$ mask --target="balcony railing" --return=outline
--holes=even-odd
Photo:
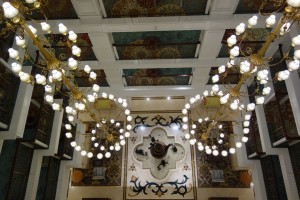
[[[6,68],[2,62],[0,62],[0,131],[3,130],[8,130],[9,126],[10,125],[13,112],[15,105],[16,98],[18,93],[20,82],[19,78],[14,75],[11,71]]]
[[[249,129],[250,129],[248,136],[249,138],[248,142],[246,144],[246,149],[248,158],[253,158],[251,159],[258,158],[259,158],[266,154],[265,153],[264,151],[263,151],[260,137],[259,130],[258,128],[256,115],[254,111],[253,110],[251,117],[251,121]]]

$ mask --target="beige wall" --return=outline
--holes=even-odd
[[[88,198],[101,198],[99,197],[107,198],[111,198],[111,200],[122,200],[123,198],[123,188],[121,187],[110,187],[98,186],[84,187],[86,186],[80,187],[72,187],[72,185],[69,189],[68,198],[68,200],[82,200],[83,197]],[[237,197],[241,200],[255,200],[254,196],[253,191],[251,188],[247,189],[223,188],[198,188],[197,193],[197,200],[206,200],[210,197]]]

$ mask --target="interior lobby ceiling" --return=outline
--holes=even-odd
[[[248,19],[251,13],[256,9],[254,1],[238,0],[227,0],[223,2],[207,0],[175,1],[157,0],[141,1],[115,0],[111,1],[101,0],[90,0],[84,1],[74,0],[60,2],[56,5],[56,9],[49,9],[55,6],[50,3],[50,8],[44,8],[46,13],[49,12],[50,24],[64,23],[78,34],[78,45],[82,50],[81,67],[88,63],[98,74],[97,83],[105,90],[128,99],[137,96],[145,97],[166,96],[176,96],[181,95],[187,98],[204,91],[211,83],[211,78],[214,73],[214,69],[222,64],[227,63],[228,49],[224,44],[236,25]],[[252,30],[249,39],[243,42],[242,48],[246,49],[248,47],[259,48],[264,40],[267,33],[261,22]],[[67,58],[71,51],[63,45],[65,38],[54,31],[53,39],[50,45],[59,55],[64,54]],[[87,87],[90,80],[79,71],[75,77],[80,87]],[[235,84],[238,76],[233,70],[223,83]],[[279,9],[271,6],[269,10]]]

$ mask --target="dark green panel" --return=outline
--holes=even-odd
[[[157,16],[195,15],[201,15],[205,14],[205,10],[207,2],[207,0],[190,0],[186,1],[178,0],[141,0],[137,1],[127,0],[103,0],[103,2],[108,18],[126,17]]]
[[[192,76],[192,68],[166,68],[162,69],[158,68],[154,68],[152,69],[127,69],[123,70],[123,78],[124,76],[126,82],[126,86],[157,86],[178,85],[188,85],[190,84],[190,80]]]
[[[138,32],[112,33],[114,41],[113,45],[116,49],[120,60],[143,59],[166,59],[189,58],[194,58],[199,41],[201,31],[162,31],[160,32]]]

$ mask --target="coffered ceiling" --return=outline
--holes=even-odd
[[[81,66],[89,64],[93,70],[98,70],[102,77],[98,80],[104,90],[129,100],[131,97],[184,96],[188,98],[202,92],[211,83],[210,79],[216,67],[226,63],[228,59],[228,53],[224,42],[238,24],[246,21],[254,14],[235,14],[239,13],[252,13],[256,9],[254,3],[248,0],[192,0],[188,1],[178,0],[72,0],[62,9],[56,9],[57,12],[51,14],[49,22],[53,27],[57,27],[58,23],[62,22],[71,30],[79,34],[78,44],[82,49],[82,57]],[[245,42],[244,46],[254,46],[259,47],[264,40],[267,33],[264,24],[264,20],[259,20],[257,26],[252,30],[250,40]],[[50,45],[62,53],[66,48],[58,40]],[[224,83],[236,83],[237,72],[232,72],[231,80],[224,80]],[[88,86],[88,81],[79,76],[80,81],[84,87]],[[57,28],[53,28],[55,34],[59,33]],[[63,7],[62,2],[57,7]],[[269,9],[280,9],[280,7],[272,8]],[[66,55],[71,54],[67,50]]]

